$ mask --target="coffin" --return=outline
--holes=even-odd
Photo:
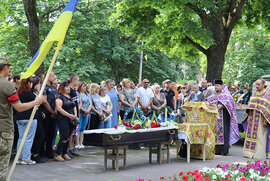
[[[104,129],[88,130],[84,131],[84,140],[83,144],[89,146],[115,146],[126,145],[136,143],[142,143],[157,142],[166,141],[174,139],[177,139],[177,129],[179,129],[175,126],[176,127],[168,127],[154,128],[144,129],[134,130],[118,129],[110,128],[112,129]]]

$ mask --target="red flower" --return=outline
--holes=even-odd
[[[196,170],[193,172],[195,176],[196,175],[199,173],[199,172],[200,171]]]
[[[183,174],[183,172],[181,172],[180,171],[179,176],[182,176]]]
[[[188,181],[188,177],[187,176],[183,176],[182,179],[184,181]]]
[[[196,175],[195,177],[195,181],[201,181],[201,175]]]
[[[230,176],[232,175],[229,174],[225,175],[225,178],[232,177]]]
[[[117,129],[117,125],[116,124],[114,128]]]
[[[160,177],[160,180],[164,180],[166,178],[164,177]]]
[[[205,177],[205,181],[210,181],[209,177]]]
[[[154,122],[151,123],[151,128],[153,128],[157,127],[156,123]]]
[[[240,181],[247,181],[246,178],[240,178]]]

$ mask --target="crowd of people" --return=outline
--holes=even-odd
[[[204,102],[214,91],[212,83],[205,80],[201,81],[200,86],[195,83],[185,83],[179,86],[168,79],[162,82],[162,89],[159,84],[155,83],[151,86],[148,79],[144,79],[141,84],[135,86],[133,82],[126,78],[122,80],[121,84],[114,86],[113,80],[109,79],[100,83],[93,83],[89,84],[80,80],[79,76],[72,74],[69,80],[58,83],[57,76],[51,71],[44,92],[45,100],[38,109],[31,126],[24,146],[18,162],[20,164],[29,164],[42,163],[49,159],[53,159],[59,161],[71,160],[71,158],[79,154],[74,150],[84,148],[83,141],[84,137],[83,130],[93,129],[112,128],[118,124],[119,116],[122,121],[126,113],[130,107],[137,107],[141,109],[146,116],[151,116],[154,110],[157,114],[164,112],[164,108],[167,107],[174,112],[176,116],[181,114],[181,108],[185,102]],[[17,90],[17,92],[22,103],[26,103],[34,100],[39,93],[43,80],[44,76],[19,80],[20,76],[14,76],[13,83]],[[22,112],[18,112],[14,111],[15,134],[14,149],[18,148],[30,117],[32,109]],[[246,103],[247,98],[245,97],[247,88],[240,92],[238,86],[233,88],[230,82],[228,87],[232,95],[239,95],[238,102]],[[55,142],[58,130],[60,136],[58,143]],[[132,112],[128,114],[127,118],[132,118]]]
[[[182,107],[186,101],[192,102],[215,101],[212,96],[227,90],[237,104],[247,104],[250,98],[249,85],[245,84],[243,91],[238,84],[233,87],[231,81],[225,89],[222,81],[218,81],[213,84],[204,80],[199,83],[185,83],[178,86],[175,83],[168,79],[162,82],[162,86],[156,83],[150,83],[148,79],[144,79],[141,83],[136,86],[132,81],[126,78],[118,85],[114,85],[114,81],[109,79],[100,83],[89,83],[81,81],[79,76],[75,75],[71,75],[69,80],[59,81],[54,73],[51,71],[42,96],[38,96],[41,87],[44,83],[44,76],[21,79],[19,75],[14,76],[11,81],[10,67],[9,60],[0,58],[1,90],[4,94],[0,96],[2,116],[7,114],[6,118],[0,118],[1,124],[0,132],[11,131],[10,135],[1,134],[1,138],[6,142],[9,135],[13,139],[13,129],[15,132],[13,147],[13,151],[17,150],[21,142],[34,106],[39,105],[38,109],[33,120],[19,158],[18,164],[28,164],[43,163],[50,158],[60,162],[71,160],[75,156],[79,156],[76,149],[83,149],[84,131],[93,129],[112,128],[118,125],[118,120],[123,120],[126,115],[127,119],[132,118],[132,113],[126,114],[130,107],[139,107],[146,116],[151,116],[154,110],[157,114],[164,113],[165,107],[171,110],[177,118],[182,116]],[[219,110],[223,110],[226,105],[225,101],[223,106],[218,105]],[[8,109],[12,104],[13,110],[13,116]],[[8,120],[13,118],[13,124]],[[7,169],[6,165],[3,169]]]

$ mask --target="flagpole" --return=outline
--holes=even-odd
[[[142,73],[143,59],[143,51],[141,51],[140,61],[139,74],[139,84],[141,84],[142,78]],[[141,45],[143,45],[143,40],[142,43]]]
[[[16,166],[16,164],[20,155],[25,141],[31,125],[36,112],[38,107],[39,106],[35,105],[30,117],[30,118],[25,131],[21,142],[18,150],[17,151],[15,158],[10,169],[9,174],[7,180],[8,181],[10,181],[12,175]],[[56,59],[58,54],[61,47],[61,45],[58,45],[52,60],[51,61],[50,65],[48,70],[44,81],[38,96],[40,97],[42,96],[46,85],[50,74],[54,65]]]

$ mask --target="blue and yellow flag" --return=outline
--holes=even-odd
[[[27,70],[21,77],[21,79],[24,79],[29,77],[32,76],[42,63],[47,55],[51,47],[55,41],[58,41],[58,46],[63,44],[64,39],[68,28],[70,24],[74,11],[75,11],[78,0],[70,0],[70,1],[65,8],[58,19],[56,21],[53,27],[47,36],[37,52],[31,61],[28,65],[29,68]]]

